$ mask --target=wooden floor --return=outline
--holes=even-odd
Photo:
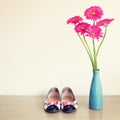
[[[55,113],[46,113],[43,109],[43,105],[45,97],[43,96],[0,96],[0,120],[120,120],[120,96],[104,96],[104,101],[103,110],[96,111],[90,110],[88,108],[88,97],[84,96],[80,96],[76,97],[78,102],[79,106],[77,111],[73,113],[65,113],[61,112]]]

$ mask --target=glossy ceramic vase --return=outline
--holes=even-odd
[[[97,70],[93,70],[93,75],[90,88],[89,99],[89,109],[96,110],[101,110],[103,107],[103,100],[102,87],[100,77],[100,70],[99,69]]]

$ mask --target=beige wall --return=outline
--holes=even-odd
[[[120,9],[119,4],[119,0],[109,1],[111,0],[0,0],[0,95],[41,95],[46,93],[50,87],[55,86],[59,87],[61,91],[64,86],[68,86],[72,87],[76,95],[88,95],[92,74],[92,70],[91,65],[85,50],[82,45],[74,31],[72,26],[66,24],[66,20],[70,17],[76,15],[83,15],[84,10],[88,7],[92,5],[99,5],[103,8],[104,12],[104,17],[115,18],[115,20],[109,27],[107,36],[103,46],[99,55],[99,67],[101,71],[101,78],[103,89],[104,95],[120,95],[120,73],[119,67],[120,57],[119,53],[120,49],[120,39],[119,35],[120,27],[120,17],[119,13]]]

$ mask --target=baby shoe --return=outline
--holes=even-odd
[[[70,113],[76,111],[78,106],[78,105],[73,92],[71,88],[70,87],[67,87],[63,88],[61,95],[61,110],[66,113]]]
[[[60,111],[60,96],[59,91],[57,87],[52,87],[49,91],[46,97],[44,104],[44,109],[46,112],[53,113]]]

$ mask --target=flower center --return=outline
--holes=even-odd
[[[92,11],[92,15],[96,15],[97,12],[96,11]]]
[[[81,26],[81,29],[84,30],[86,29],[85,26]]]
[[[96,32],[94,31],[90,34],[95,35],[96,35]]]

